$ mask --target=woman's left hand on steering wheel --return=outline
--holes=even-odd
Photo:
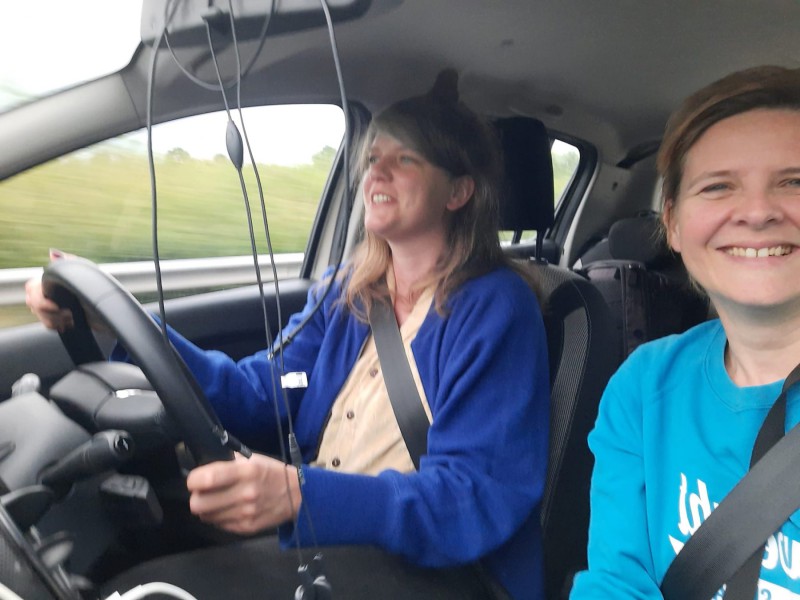
[[[190,510],[202,520],[234,533],[249,534],[279,525],[295,518],[298,513],[301,499],[297,469],[278,460],[262,455],[253,455],[249,460],[236,453],[235,460],[214,462],[198,467],[191,471],[187,479],[187,486],[191,494]]]

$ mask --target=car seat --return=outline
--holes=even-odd
[[[619,364],[616,355],[608,352],[609,344],[614,344],[614,332],[608,307],[599,291],[585,278],[569,269],[550,264],[541,259],[545,233],[554,222],[554,197],[549,135],[541,121],[524,117],[510,117],[494,121],[503,147],[505,166],[504,194],[501,203],[501,230],[537,230],[537,250],[533,258],[525,261],[537,276],[548,341],[551,392],[549,461],[541,514],[544,548],[546,593],[549,600],[567,597],[574,574],[586,567],[586,550],[589,515],[589,486],[594,458],[587,447],[587,437],[594,424],[599,400],[610,376]],[[511,255],[523,255],[511,247]]]
[[[674,333],[679,333],[707,319],[709,312],[709,304],[705,295],[692,285],[680,258],[669,249],[661,234],[660,215],[653,211],[644,211],[620,220],[611,225],[605,246],[608,259],[595,249],[590,249],[581,259],[582,266],[580,272],[586,275],[598,288],[611,309],[619,343],[616,349],[621,361],[644,342]]]

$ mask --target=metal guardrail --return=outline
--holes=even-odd
[[[195,259],[165,260],[161,262],[162,283],[165,293],[193,289],[204,289],[252,284],[257,282],[252,256]],[[100,264],[100,268],[114,277],[133,294],[155,293],[157,290],[154,265],[152,261],[113,263]],[[25,281],[41,275],[43,268],[17,268],[0,270],[0,306],[20,305],[25,303]],[[298,276],[305,256],[301,253],[275,255],[275,268],[279,279]],[[269,256],[258,256],[262,282],[272,282],[273,271]]]

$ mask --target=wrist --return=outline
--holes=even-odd
[[[302,499],[302,494],[300,485],[299,472],[295,466],[291,465],[286,465],[285,468],[287,470],[286,477],[287,487],[288,485],[287,493],[289,500],[289,506],[287,507],[289,511],[289,519],[295,520],[299,512]]]

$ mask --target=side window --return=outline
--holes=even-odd
[[[553,165],[554,177],[554,198],[555,206],[557,208],[572,179],[576,172],[580,158],[580,153],[578,148],[568,143],[558,139],[555,139],[551,147],[551,153]]]
[[[24,304],[24,281],[35,275],[48,260],[48,249],[54,248],[102,263],[143,301],[154,299],[155,280],[152,274],[151,197],[146,131],[138,131],[79,150],[0,182],[0,328],[33,321]],[[244,198],[238,173],[227,156],[225,141],[227,118],[225,112],[191,117],[153,127],[159,248],[165,287],[173,297],[206,289],[244,285],[255,281]],[[262,186],[273,249],[281,265],[279,277],[298,274],[320,198],[344,131],[343,111],[337,106],[301,105],[244,108],[244,123]],[[259,255],[268,260],[259,193],[249,155],[245,147],[244,177]],[[271,276],[271,269],[263,269],[265,278]]]

